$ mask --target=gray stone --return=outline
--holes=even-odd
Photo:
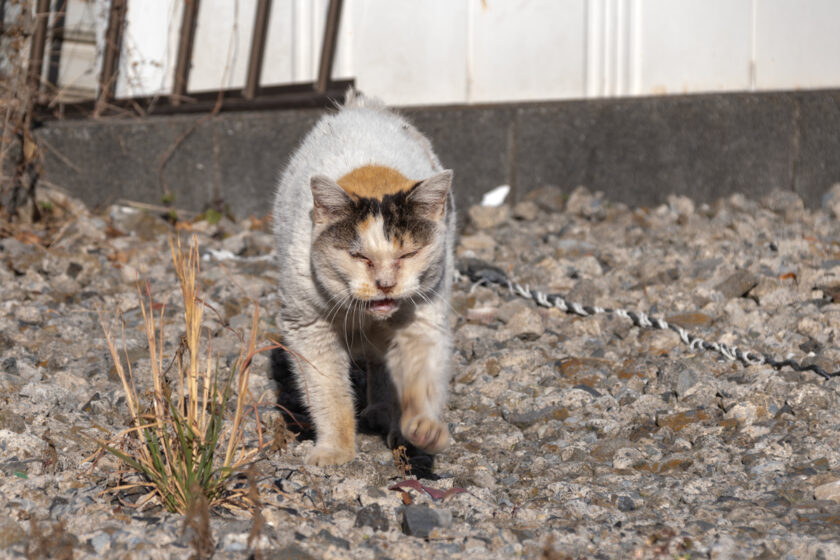
[[[533,410],[522,412],[516,412],[504,414],[505,418],[509,423],[522,429],[525,429],[537,423],[545,421],[552,418],[557,409],[553,407],[548,407],[537,410]]]
[[[423,505],[410,505],[404,507],[402,513],[402,530],[407,535],[423,538],[429,537],[432,531],[437,528],[446,528],[452,523],[452,516],[450,512],[446,510],[433,509]]]
[[[698,376],[693,369],[687,367],[682,369],[681,369],[677,375],[676,385],[674,389],[678,396],[682,397],[693,387],[698,383]]]
[[[510,212],[509,206],[505,205],[494,207],[474,205],[468,209],[468,213],[470,220],[470,224],[475,228],[480,230],[493,228],[500,224],[506,220]]]
[[[311,555],[297,544],[291,544],[279,549],[260,550],[260,557],[266,560],[316,560],[316,557]]]
[[[374,502],[362,508],[357,512],[354,527],[360,527],[367,526],[377,531],[387,531],[389,526],[388,518],[384,513],[378,503]]]
[[[532,221],[537,218],[539,210],[539,206],[534,202],[530,200],[526,200],[516,204],[513,209],[513,215],[517,220]]]
[[[2,409],[0,412],[0,429],[6,429],[16,433],[23,433],[26,429],[26,422],[22,416],[8,409]]]
[[[723,294],[727,298],[735,298],[745,296],[751,289],[757,285],[758,281],[758,277],[747,269],[740,269],[730,275],[716,286],[715,289]]]
[[[592,194],[585,186],[578,186],[571,194],[566,204],[566,210],[570,213],[589,219],[600,220],[606,216],[606,210],[602,192]]]
[[[528,202],[532,201],[537,204],[539,208],[551,213],[555,213],[560,212],[564,209],[566,200],[566,194],[560,187],[553,185],[546,185],[532,190],[525,195],[524,200]]]
[[[2,365],[2,371],[7,374],[15,375],[19,373],[17,359],[13,357],[8,357],[3,360]],[[1,344],[0,348],[2,348]]]
[[[625,512],[633,511],[636,509],[636,505],[630,497],[622,495],[618,497],[616,505],[619,510]]]
[[[335,546],[340,549],[349,550],[350,548],[350,544],[348,540],[332,535],[327,529],[323,529],[315,536],[318,538],[325,541],[330,545]]]
[[[800,210],[804,209],[804,203],[797,193],[789,190],[783,190],[777,188],[761,197],[761,202],[762,206],[774,212],[784,215],[791,211]]]
[[[502,334],[506,338],[518,337],[527,340],[533,340],[540,337],[545,332],[545,326],[542,318],[539,313],[532,308],[525,308],[513,315],[507,323]]]
[[[840,219],[840,182],[832,184],[831,188],[826,191],[821,200],[821,207],[836,219]]]
[[[836,502],[840,502],[840,480],[836,480],[834,481],[820,485],[814,488],[814,497],[819,500],[831,500]]]

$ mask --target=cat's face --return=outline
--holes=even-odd
[[[439,282],[443,269],[446,203],[452,176],[449,170],[423,181],[382,184],[364,187],[342,179],[337,182],[322,176],[314,176],[311,181],[314,203],[313,216],[313,273],[330,298],[329,307],[339,306],[362,309],[374,318],[385,319],[408,302],[422,302]]]

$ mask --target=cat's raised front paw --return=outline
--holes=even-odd
[[[354,449],[341,448],[321,445],[316,445],[313,449],[309,451],[306,457],[305,462],[310,465],[318,466],[339,465],[351,461],[354,457],[355,453]]]
[[[450,435],[446,425],[436,420],[424,415],[419,415],[409,418],[403,419],[401,427],[403,435],[416,447],[432,454],[438,453],[446,449],[449,445]]]

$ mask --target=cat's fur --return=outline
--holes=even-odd
[[[401,434],[413,445],[433,454],[447,447],[450,435],[440,417],[448,389],[452,342],[448,314],[452,278],[455,217],[451,187],[452,173],[442,168],[427,139],[402,117],[384,107],[381,102],[350,91],[343,107],[319,121],[297,150],[281,177],[276,194],[273,215],[278,257],[283,279],[281,287],[281,327],[299,389],[315,425],[316,443],[306,462],[317,465],[338,464],[351,460],[355,453],[355,414],[349,371],[351,364],[364,364],[368,374],[366,420],[395,436]]]

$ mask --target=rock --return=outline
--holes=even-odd
[[[340,549],[346,550],[350,550],[350,544],[348,540],[332,535],[327,529],[323,529],[315,536],[322,540],[327,542],[328,545],[334,546]]]
[[[765,307],[779,307],[787,305],[791,303],[795,300],[796,296],[795,292],[780,279],[762,276],[754,288],[749,291],[748,295],[757,300],[760,306]]]
[[[629,469],[643,462],[646,456],[640,451],[638,449],[625,447],[617,450],[613,457],[613,468],[618,469]]]
[[[89,542],[96,552],[97,555],[101,557],[104,554],[109,550],[111,542],[111,536],[106,533],[100,533],[91,538]]]
[[[17,359],[13,357],[10,357],[3,360],[2,365],[2,371],[7,374],[13,375],[17,375],[19,373]]]
[[[819,500],[831,500],[836,502],[840,502],[840,480],[835,480],[835,481],[823,484],[814,488],[814,497]]]
[[[260,558],[267,560],[316,560],[316,557],[313,556],[296,544],[291,544],[279,549],[260,550]]]
[[[421,538],[428,538],[434,529],[448,527],[452,521],[452,514],[447,510],[441,510],[433,509],[423,505],[411,505],[403,507],[402,518],[402,529],[404,534]]]
[[[619,510],[623,512],[628,512],[636,510],[636,506],[632,499],[627,496],[621,496],[618,497],[616,505]]]
[[[20,542],[26,538],[26,532],[15,520],[5,515],[0,515],[0,550],[7,551],[13,545]]]
[[[374,502],[362,508],[357,512],[354,525],[356,527],[362,527],[366,526],[370,527],[375,531],[387,531],[389,526],[388,518],[384,513],[378,503]]]
[[[545,211],[554,213],[563,211],[566,197],[562,189],[553,185],[545,185],[545,186],[532,190],[525,195],[525,201],[532,201]]]
[[[502,223],[507,219],[510,212],[509,206],[505,205],[494,207],[475,205],[469,208],[468,213],[470,220],[470,224],[477,229],[480,230],[493,228]]]
[[[2,409],[0,412],[0,429],[5,429],[20,434],[26,430],[26,424],[23,416],[19,415],[8,409]]]
[[[667,427],[676,432],[680,431],[689,425],[710,420],[709,414],[703,409],[697,409],[670,414],[656,415],[656,425],[662,427]]]
[[[528,307],[521,310],[514,314],[507,323],[501,334],[503,339],[516,337],[525,340],[533,340],[538,338],[545,332],[545,327],[541,315],[532,308]]]
[[[516,204],[513,209],[513,215],[516,219],[526,221],[532,221],[537,218],[539,210],[539,206],[534,202],[530,200],[526,200]]]
[[[740,269],[729,276],[714,288],[723,294],[727,298],[735,298],[744,296],[757,285],[759,280],[756,275],[745,269]]]
[[[560,420],[565,420],[569,414],[566,409],[559,407],[546,407],[541,409],[522,412],[516,412],[503,414],[506,420],[510,423],[522,429],[526,429],[535,424],[553,419]]]
[[[492,260],[494,256],[494,250],[496,246],[496,241],[484,232],[480,232],[473,235],[465,235],[461,236],[459,245],[457,252],[459,257],[471,257],[486,260]]]
[[[589,190],[582,186],[578,186],[571,194],[566,204],[566,211],[575,215],[592,220],[603,220],[606,216],[606,207],[603,198],[603,193],[599,192],[593,195]]]
[[[761,205],[766,208],[772,211],[783,215],[791,211],[804,209],[804,203],[799,195],[793,191],[789,190],[773,189],[771,192],[761,198]]]
[[[689,216],[694,214],[695,210],[694,201],[685,196],[669,195],[667,198],[668,205],[671,210],[679,216]]]
[[[840,219],[840,183],[835,183],[826,191],[821,200],[821,207],[836,219]]]

